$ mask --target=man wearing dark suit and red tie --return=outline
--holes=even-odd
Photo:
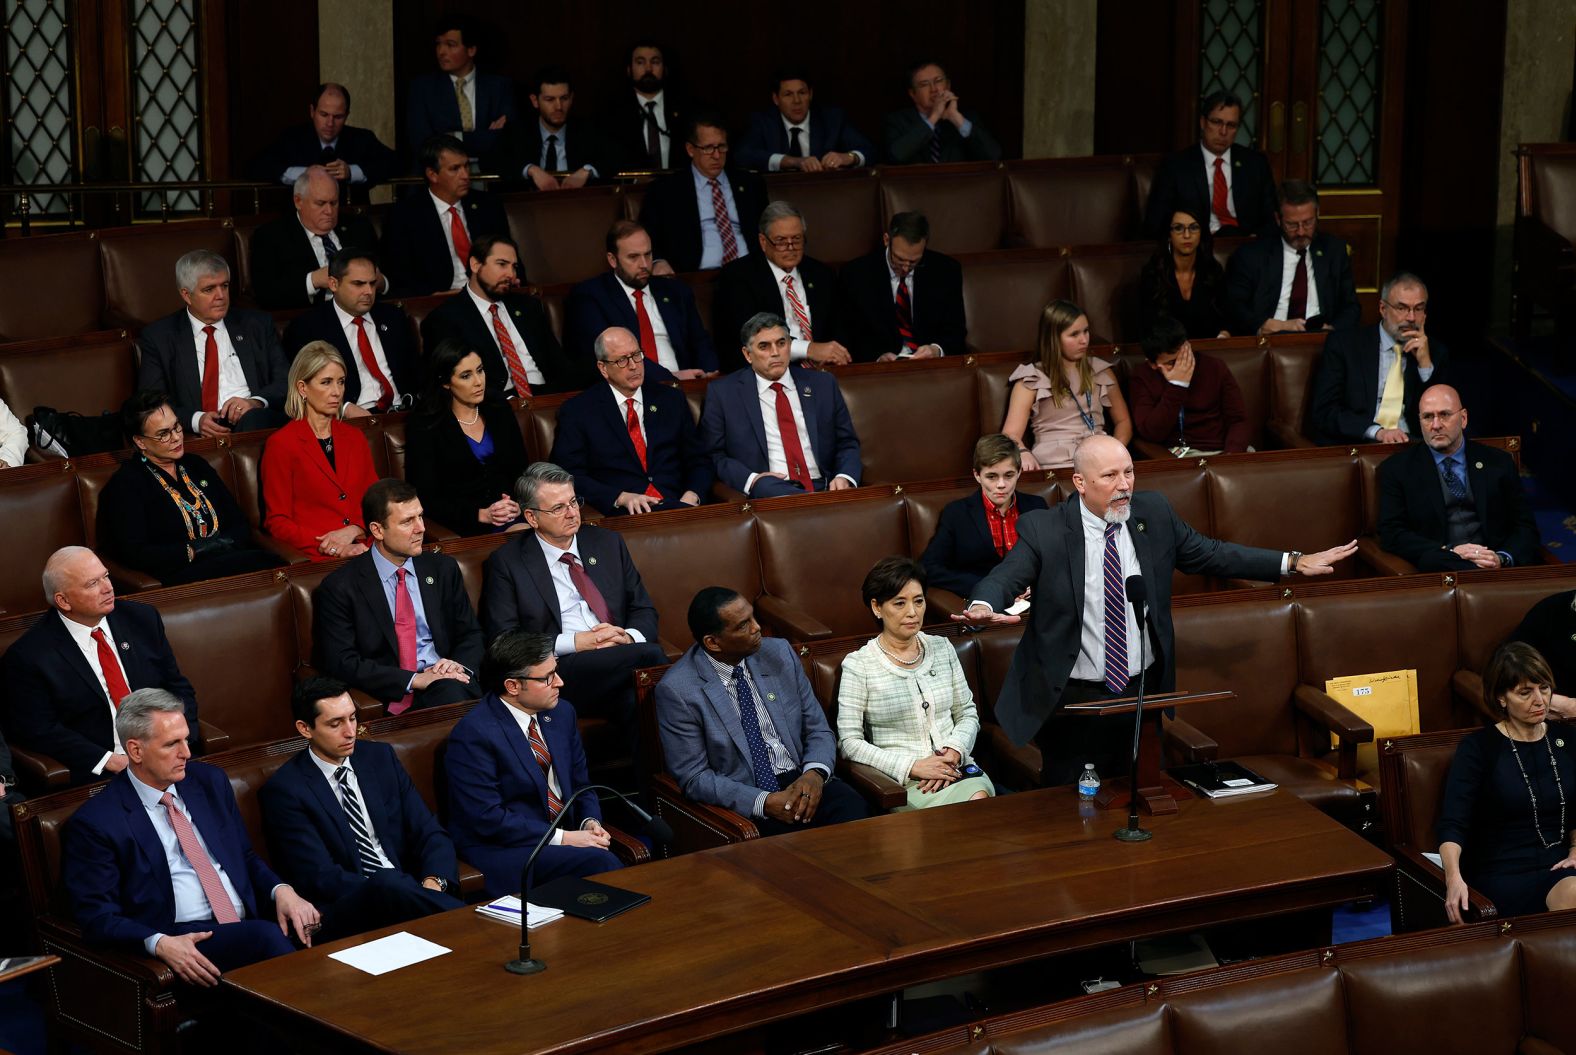
[[[414,487],[404,480],[384,479],[366,489],[361,508],[371,542],[368,552],[340,566],[319,585],[314,596],[314,633],[318,663],[324,671],[388,705],[389,714],[474,699],[481,695],[473,678],[483,652],[484,640],[455,559],[441,553],[423,554],[424,528],[422,506]]]
[[[194,250],[178,259],[175,272],[184,308],[145,327],[138,339],[140,358],[137,388],[168,392],[182,427],[207,438],[278,427],[286,422],[283,410],[288,369],[271,316],[261,312],[232,308],[230,268],[224,257],[207,250]]]
[[[546,312],[539,299],[521,290],[517,246],[506,234],[480,235],[469,251],[469,279],[464,289],[425,316],[421,328],[424,347],[431,349],[448,339],[456,339],[482,357],[489,397],[506,397],[579,390],[591,381],[590,363],[581,363],[564,354],[552,332]]]
[[[189,761],[188,726],[179,700],[166,691],[150,687],[126,696],[116,717],[116,735],[126,746],[128,765],[69,819],[62,832],[62,878],[87,941],[159,958],[185,983],[200,987],[217,986],[222,972],[293,951],[290,936],[310,946],[320,918],[317,909],[281,880],[254,851],[227,775],[220,769]]]
[[[752,369],[737,371],[709,386],[700,423],[701,444],[711,454],[720,482],[753,497],[769,497],[857,487],[862,473],[859,442],[836,380],[827,372],[789,370],[789,337],[782,317],[763,312],[748,319],[741,331],[742,352]]]
[[[336,253],[329,267],[330,300],[291,320],[282,340],[287,354],[292,357],[304,346],[319,339],[335,346],[345,363],[344,417],[359,417],[405,407],[418,387],[417,369],[420,357],[411,320],[398,306],[375,303],[381,281],[377,259],[369,250],[350,247]]]
[[[685,380],[716,373],[718,365],[713,343],[700,318],[692,291],[679,279],[654,275],[651,239],[642,225],[621,219],[609,229],[606,240],[609,271],[575,285],[565,301],[565,348],[575,360],[591,361],[594,339],[610,327],[620,327],[638,335],[654,381]]]
[[[531,531],[517,533],[486,560],[483,573],[482,620],[489,639],[514,628],[552,635],[567,693],[601,704],[621,724],[631,744],[635,734],[632,670],[668,662],[658,641],[657,614],[620,534],[593,526],[583,526],[574,477],[557,465],[540,461],[531,465],[518,481],[516,498]]]
[[[1006,557],[1017,540],[1017,525],[1020,515],[1047,508],[1047,502],[1037,494],[1017,492],[1016,485],[1021,474],[1021,452],[1014,441],[999,433],[982,437],[975,445],[972,472],[981,492],[951,502],[943,509],[934,535],[921,557],[932,588],[946,589],[967,599],[978,582]]]
[[[420,155],[427,188],[413,190],[397,200],[384,223],[382,259],[394,296],[426,296],[463,287],[473,243],[484,236],[507,234],[509,227],[495,194],[471,194],[470,175],[464,145],[450,136],[436,136],[423,143]]]
[[[920,359],[964,352],[967,332],[960,265],[954,259],[927,247],[930,231],[927,218],[920,212],[895,213],[883,238],[883,248],[846,264],[840,271],[843,341],[856,362]]]
[[[1280,205],[1275,215],[1279,228],[1278,237],[1266,235],[1236,249],[1227,264],[1227,305],[1235,333],[1242,336],[1287,332],[1354,329],[1360,322],[1361,316],[1347,244],[1336,236],[1318,232],[1318,196],[1311,184],[1291,179],[1280,186]]]
[[[773,76],[771,95],[774,108],[753,113],[738,148],[737,163],[752,170],[816,172],[858,168],[877,160],[874,146],[851,124],[841,107],[814,105],[814,88],[805,71],[786,67]]]
[[[413,79],[409,85],[406,113],[406,149],[440,135],[463,141],[462,151],[476,158],[496,148],[498,135],[517,116],[513,85],[507,77],[478,71],[475,61],[481,34],[476,24],[463,15],[446,15],[434,26],[434,46],[438,69]]]
[[[391,746],[373,739],[358,740],[356,707],[343,681],[317,676],[298,683],[291,694],[295,730],[309,745],[278,768],[257,794],[274,866],[320,911],[321,927],[316,939],[325,942],[459,907],[457,863],[453,842],[423,801]]]
[[[646,189],[639,220],[650,234],[660,273],[663,264],[674,273],[716,269],[750,253],[749,232],[753,231],[767,200],[764,182],[756,175],[728,165],[728,136],[722,116],[707,111],[692,119],[685,149],[689,162],[673,172],[652,182]]]
[[[398,159],[394,151],[380,142],[371,130],[346,125],[350,107],[350,93],[345,86],[333,83],[318,84],[309,109],[309,123],[289,128],[252,166],[257,178],[292,184],[308,166],[323,166],[337,185],[346,184],[366,188],[382,182],[396,174]]]
[[[791,361],[809,360],[819,365],[846,365],[852,358],[840,340],[840,300],[836,276],[830,267],[806,255],[807,225],[802,214],[787,201],[773,201],[761,212],[757,236],[759,251],[725,266],[718,277],[714,308],[715,330],[726,338],[737,333],[749,317],[762,311],[783,317],[789,329]],[[731,370],[744,366],[743,361],[730,358],[726,366]]]
[[[575,791],[591,782],[574,707],[559,694],[566,690],[550,635],[513,630],[494,639],[482,664],[482,681],[489,694],[451,730],[445,760],[449,789],[449,827],[460,855],[483,871],[487,897],[520,894],[521,873],[527,859],[550,825],[565,808],[571,809],[533,864],[532,881],[537,884],[565,876],[584,877],[622,867],[612,852],[596,794],[586,794],[567,807]]]
[[[1216,235],[1254,235],[1269,229],[1276,209],[1275,181],[1265,155],[1249,146],[1235,143],[1244,110],[1240,99],[1229,91],[1216,91],[1203,99],[1199,115],[1200,143],[1165,157],[1157,170],[1147,204],[1145,226],[1154,237],[1163,238],[1177,209],[1185,209],[1196,218],[1208,217],[1210,232]]]
[[[566,402],[560,409],[551,460],[572,474],[591,505],[608,515],[693,507],[708,496],[713,476],[710,460],[700,445],[686,395],[671,386],[644,383],[647,360],[636,337],[628,330],[615,327],[602,332],[593,344],[599,371],[607,386],[595,385]]]
[[[72,546],[55,551],[46,563],[42,580],[53,610],[40,617],[6,652],[0,664],[7,704],[7,729],[13,745],[50,756],[70,769],[73,784],[84,784],[118,772],[128,763],[123,743],[117,739],[114,722],[119,701],[135,689],[164,688],[182,701],[194,738],[197,730],[197,703],[193,687],[179,669],[157,609],[131,601],[117,601],[107,570],[91,549]]]
[[[338,189],[327,169],[315,165],[302,172],[294,181],[295,212],[261,225],[251,237],[251,290],[260,307],[272,311],[300,308],[330,299],[328,264],[336,252],[353,246],[368,251],[377,246],[377,236],[369,220],[363,215],[348,216],[341,222]],[[380,277],[379,290],[386,288],[388,282]]]

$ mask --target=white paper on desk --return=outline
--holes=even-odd
[[[1426,852],[1421,855],[1439,868],[1443,868],[1442,857],[1439,853],[1430,853]]]
[[[506,895],[488,903],[475,907],[477,912],[486,917],[518,925],[520,913],[520,898],[514,895]],[[528,930],[561,918],[565,914],[559,909],[529,904]]]
[[[371,975],[381,975],[429,959],[449,953],[450,949],[406,932],[398,933],[331,954],[330,957]]]

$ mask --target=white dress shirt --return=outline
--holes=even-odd
[[[319,268],[325,268],[329,262],[329,255],[323,241],[323,236],[312,231],[301,222],[298,212],[297,218],[313,252]],[[306,293],[309,300],[315,300],[329,291],[325,289],[320,289],[314,285],[312,277],[314,272],[309,271],[304,278]],[[340,249],[345,248],[341,244]]]
[[[26,428],[5,403],[0,399],[0,460],[13,467],[23,464],[28,442]]]
[[[790,342],[790,359],[795,361],[807,358],[810,340],[803,332],[798,319],[789,302],[786,281],[790,276],[793,280],[794,292],[810,325],[812,338],[814,333],[814,320],[812,316],[803,278],[797,268],[790,272],[786,272],[768,259],[768,265],[773,277],[781,302],[781,314],[786,323]]]
[[[1289,300],[1300,254],[1282,238],[1282,281],[1274,318],[1284,320],[1288,318]],[[1311,244],[1303,253],[1307,279],[1307,294],[1305,310],[1301,318],[1310,319],[1320,314],[1320,306],[1314,274],[1313,245]]]
[[[1379,359],[1378,382],[1376,390],[1377,395],[1374,407],[1374,421],[1365,431],[1366,438],[1376,440],[1381,427],[1378,423],[1378,413],[1383,401],[1386,380],[1398,345],[1404,346],[1404,342],[1391,337],[1381,324],[1379,328]],[[1425,387],[1434,373],[1434,369],[1431,365],[1426,368],[1419,366],[1419,377]],[[1405,435],[1411,436],[1404,407],[1396,427]],[[1405,361],[1403,357],[1402,364],[1404,385]]]
[[[804,158],[813,156],[811,146],[811,119],[814,112],[808,112],[803,120],[795,125],[779,112],[779,118],[783,127],[786,140],[791,144],[793,139],[792,132],[796,127],[800,129],[800,143]],[[788,155],[784,153],[773,153],[768,160],[768,171],[780,171],[783,159]],[[867,160],[861,151],[847,151],[855,160],[852,167],[862,167]]]
[[[308,747],[307,754],[328,783],[331,793],[348,814],[352,808],[343,795],[343,790],[336,773],[341,767],[348,773],[347,781],[358,802],[357,814],[371,838],[372,845],[381,867],[391,869],[398,868],[383,848],[371,816],[366,807],[367,798],[360,786],[354,769],[349,759],[343,759],[338,765],[325,761]]]
[[[600,621],[575,586],[568,567],[560,560],[565,553],[572,554],[589,576],[589,571],[578,550],[578,539],[572,538],[568,549],[559,549],[536,534],[535,538],[542,550],[557,596],[560,620],[560,632],[555,639],[555,653],[561,656],[575,653],[575,633],[592,630]],[[633,641],[643,643],[645,639],[640,631],[630,628],[623,628]]]
[[[659,137],[661,168],[672,168],[672,137],[666,123],[664,91],[659,90],[655,95],[648,99],[636,91],[635,96],[636,104],[642,115],[653,114],[657,126],[661,133]],[[646,130],[643,117],[641,141],[646,139]],[[653,112],[648,110],[648,104],[653,102],[656,104]]]
[[[456,290],[467,284],[468,276],[468,263],[460,258],[455,247],[451,224],[450,208],[454,209],[468,238],[473,240],[474,236],[470,230],[461,201],[451,205],[443,201],[429,190],[429,196],[437,211],[439,220],[439,226],[453,263],[450,290]]]
[[[1079,655],[1070,673],[1071,679],[1085,681],[1103,681],[1105,677],[1105,622],[1106,612],[1104,579],[1105,521],[1091,512],[1079,498],[1080,516],[1084,537],[1085,589]],[[1137,554],[1130,536],[1131,519],[1116,532],[1117,548],[1121,562],[1123,581],[1140,572]],[[1124,603],[1129,676],[1134,676],[1141,670],[1139,663],[1140,640],[1133,605]],[[1148,649],[1149,658],[1153,658],[1153,649]]]
[[[254,399],[266,406],[266,400],[251,393],[243,370],[228,334],[224,319],[214,324],[220,374],[219,379],[218,406],[222,407],[231,398]],[[192,330],[199,386],[205,378],[206,343],[205,324],[187,311]],[[199,431],[203,409],[194,413],[188,426],[194,434]]]
[[[529,383],[534,386],[547,384],[545,377],[531,355],[525,340],[515,325],[506,304],[497,302],[497,318],[501,320],[522,363]],[[467,285],[466,292],[481,315],[486,329],[502,359],[502,347],[497,337],[492,311],[495,303],[479,295]],[[510,393],[516,390],[505,361],[504,393]]]
[[[910,269],[906,275],[900,276],[892,266],[889,252],[884,257],[888,267],[890,295],[894,312],[898,289],[900,283],[906,288],[910,307],[911,321],[916,313],[914,270]],[[914,353],[903,344],[900,337],[898,346],[893,351],[901,358],[911,357]],[[941,345],[931,342],[928,346],[934,349],[937,357],[945,356],[945,350]]]
[[[120,648],[105,617],[92,626],[85,626],[56,611],[58,616],[94,674],[104,694],[103,700],[109,712],[114,747],[102,757],[92,770],[95,775],[102,775],[103,768],[112,755],[125,753],[113,724],[117,711],[116,705],[110,701],[108,685],[99,663],[97,644],[91,635],[95,629],[102,629],[107,644],[116,662],[122,680],[129,686],[129,680],[119,659]]]
[[[396,391],[385,393],[383,387],[372,374],[362,358],[358,341],[357,318],[361,319],[377,365],[390,386],[394,385],[393,374],[379,337],[377,324],[370,315],[354,316],[346,312],[335,300],[334,311],[350,349],[348,368],[357,371],[360,385],[357,404],[369,409],[382,401],[386,394],[390,404],[399,402],[400,394]]]
[[[788,475],[788,464],[777,419],[776,394],[771,388],[772,382],[755,372],[759,407],[765,431],[768,461],[767,471]],[[816,461],[798,390],[791,372],[785,372],[779,381],[783,386],[798,432],[806,469],[813,481],[821,478],[821,472]],[[746,479],[745,492],[749,492],[761,473],[754,472]],[[857,486],[858,481],[841,473],[837,475]]]
[[[1208,211],[1208,228],[1211,233],[1218,233],[1221,227],[1220,219],[1214,214],[1213,205],[1215,162],[1217,156],[1200,142],[1200,146],[1205,170],[1205,184],[1210,204]],[[1231,151],[1229,147],[1219,158],[1223,161],[1222,170],[1227,188],[1227,203],[1230,214],[1240,220],[1235,203]],[[1169,227],[1170,217],[1166,217],[1165,221]]]
[[[627,423],[629,405],[627,401],[633,399],[633,407],[640,429],[642,439],[646,440],[647,435],[644,426],[644,420],[645,406],[642,399],[642,394],[639,389],[631,396],[627,396],[609,383],[608,387],[615,400],[617,411],[620,421]]]
[[[292,184],[309,167],[304,165],[296,165],[285,168],[280,181],[285,184]],[[366,183],[366,175],[364,170],[359,164],[349,164],[349,182],[354,183]],[[338,137],[333,140],[327,141],[319,140],[320,151],[337,150]]]
[[[502,701],[509,714],[515,721],[529,744],[530,740],[530,726],[533,721],[542,722],[543,715],[533,714],[511,704],[506,701]],[[561,802],[565,802],[567,798],[560,785],[554,766],[548,766],[545,771],[548,785],[552,793]],[[549,840],[549,845],[562,845],[563,837],[563,828],[555,828]],[[593,818],[587,817],[580,826],[583,830],[596,822]],[[544,746],[547,741],[545,729],[538,729]]]
[[[649,285],[642,291],[642,300],[653,330],[658,362],[671,372],[677,372],[680,367],[662,315],[656,304],[654,296]],[[638,319],[639,311],[636,305],[635,296],[636,290],[614,274],[618,284]]]

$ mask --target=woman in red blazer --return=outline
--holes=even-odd
[[[366,551],[361,504],[364,491],[377,480],[367,439],[361,432],[340,422],[346,369],[338,352],[328,342],[316,341],[301,348],[289,371],[285,412],[292,420],[267,440],[261,463],[265,531],[319,561],[356,556]]]

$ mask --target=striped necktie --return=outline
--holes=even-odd
[[[350,768],[348,764],[343,764],[336,768],[334,773],[340,792],[342,805],[354,837],[361,875],[370,877],[383,867],[371,837],[370,823],[349,781]]]

